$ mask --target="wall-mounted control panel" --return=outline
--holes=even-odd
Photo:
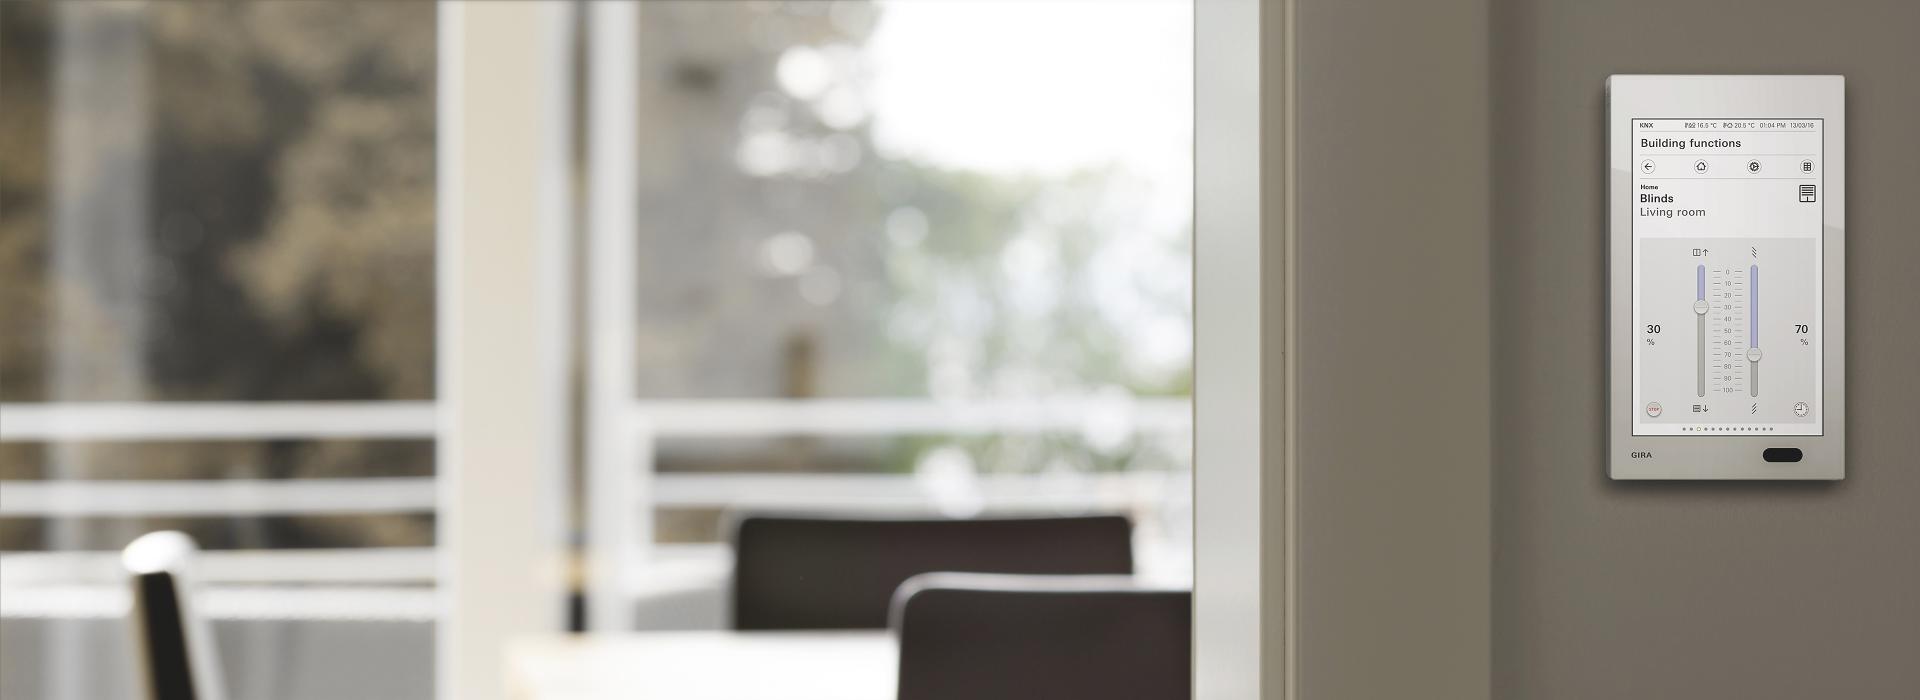
[[[1693,76],[1617,75],[1609,78],[1609,387],[1610,473],[1613,479],[1835,479],[1844,478],[1844,230],[1844,79],[1839,76]]]

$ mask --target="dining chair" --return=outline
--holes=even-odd
[[[889,600],[901,583],[914,575],[937,571],[1033,574],[1132,574],[1131,523],[1124,515],[961,519],[869,519],[751,516],[739,519],[733,535],[735,562],[731,599],[733,628],[743,630],[886,628]]]
[[[1142,587],[1128,577],[998,575],[934,573],[914,577],[902,585],[892,602],[891,625],[899,642],[898,700],[943,700],[973,698],[1072,700],[1118,698],[1181,699],[1191,696],[1191,591]]]
[[[147,700],[222,700],[226,697],[214,643],[205,620],[197,615],[192,593],[192,566],[197,547],[188,535],[173,531],[158,531],[141,536],[122,551],[122,563],[129,577],[132,600],[131,614],[138,684]]]

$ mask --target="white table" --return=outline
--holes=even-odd
[[[814,632],[756,632],[700,631],[561,636],[524,640],[509,649],[508,696],[517,700],[583,700],[609,698],[697,700],[887,700],[896,696],[897,646],[886,631]]]

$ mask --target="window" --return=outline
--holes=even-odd
[[[1167,582],[1190,576],[1192,97],[1192,9],[1189,2],[660,2],[640,3],[634,28],[637,160],[601,173],[585,143],[587,184],[618,175],[639,211],[637,228],[596,227],[581,265],[583,444],[595,628],[719,626],[727,517],[745,510],[975,514],[1123,511],[1135,518],[1141,572]],[[97,672],[97,645],[124,645],[114,550],[149,529],[185,529],[209,550],[202,573],[236,697],[420,697],[431,693],[434,665],[436,20],[430,3],[0,3],[0,320],[0,635],[8,640],[0,698],[123,696],[122,674]]]
[[[1191,7],[1185,3],[790,2],[786,3],[649,2],[641,6],[638,27],[638,242],[624,288],[635,298],[630,356],[635,453],[594,464],[588,481],[606,489],[636,469],[637,518],[596,518],[594,540],[616,527],[637,546],[625,592],[676,592],[634,612],[643,627],[719,625],[728,515],[743,510],[920,512],[961,516],[985,513],[1123,511],[1136,517],[1145,574],[1183,581],[1188,573],[1191,350]]]
[[[343,670],[378,661],[397,675],[359,695],[426,694],[431,686],[433,512],[435,15],[433,5],[304,3],[7,3],[0,7],[0,307],[0,560],[0,623],[10,654],[0,697],[80,698],[126,696],[121,674],[99,672],[97,647],[125,644],[114,618],[127,605],[114,572],[116,549],[148,529],[185,529],[207,549],[208,610],[227,637],[235,694],[247,697],[300,697],[291,645],[320,647],[314,658]],[[379,620],[399,631],[381,636],[339,620]]]

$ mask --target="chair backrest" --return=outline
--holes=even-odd
[[[1123,516],[967,519],[839,519],[753,516],[741,519],[734,533],[735,565],[732,595],[733,626],[744,630],[885,628],[889,603],[897,587],[910,576],[936,571],[1042,574],[1128,574],[1132,573],[1131,523]]]
[[[900,647],[897,700],[942,700],[972,698],[1071,700],[1117,698],[1181,699],[1191,697],[1191,592],[1145,588],[1112,577],[1004,576],[937,573],[916,577],[903,584],[894,601],[893,626]]]
[[[191,538],[180,532],[165,531],[145,534],[123,550],[122,561],[128,575],[132,598],[131,617],[139,685],[148,700],[222,700],[226,697],[213,642],[206,621],[198,616],[192,599],[191,568],[196,546]]]

